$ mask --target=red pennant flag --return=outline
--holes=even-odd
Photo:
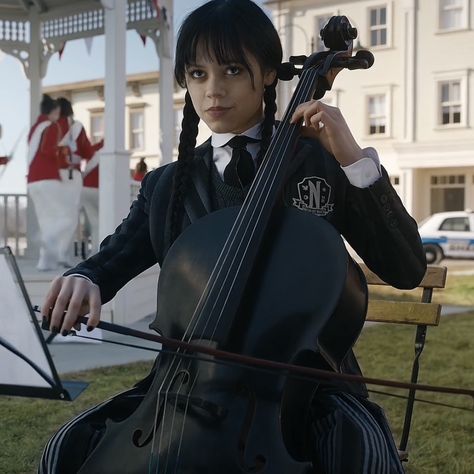
[[[63,52],[65,48],[66,42],[63,42],[58,51],[59,59],[61,60],[63,53]]]
[[[145,35],[143,35],[139,33],[139,35],[142,41],[144,46],[146,46],[147,36]]]

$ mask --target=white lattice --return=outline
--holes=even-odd
[[[126,11],[127,19],[127,24],[134,23],[155,19],[157,17],[157,13],[155,9],[148,0],[138,0],[127,3],[127,13]]]
[[[0,41],[17,42],[29,42],[30,37],[29,32],[29,22],[20,20],[4,20],[0,19]]]
[[[47,20],[42,23],[42,37],[46,39],[51,39],[61,37],[73,37],[88,36],[95,32],[97,34],[103,31],[104,23],[104,15],[103,10],[99,9],[69,15],[67,16]]]

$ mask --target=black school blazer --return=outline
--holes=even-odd
[[[313,215],[322,217],[330,222],[357,252],[370,269],[390,285],[400,288],[415,288],[423,277],[426,269],[426,262],[416,223],[407,212],[389,181],[386,171],[382,167],[382,177],[367,188],[358,188],[350,184],[339,164],[316,140],[299,139],[283,195],[285,205],[299,208]],[[64,274],[80,273],[88,277],[100,287],[102,303],[109,301],[131,279],[156,263],[161,264],[166,254],[166,238],[169,228],[167,217],[174,170],[176,166],[176,161],[146,174],[136,200],[132,204],[129,214],[111,235],[102,242],[99,252]],[[212,166],[212,147],[209,139],[196,149],[195,157],[190,170],[209,195],[213,192],[208,173],[202,173],[202,168]],[[190,218],[185,212],[183,228],[189,225]]]

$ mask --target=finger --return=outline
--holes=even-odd
[[[320,132],[323,127],[325,126],[325,122],[323,120],[323,112],[319,112],[319,113],[309,117],[309,122],[307,122],[307,125],[312,127],[316,130],[314,131]]]
[[[89,292],[89,306],[90,310],[89,314],[89,318],[87,326],[87,330],[90,331],[96,327],[100,320],[101,306],[101,300],[100,291],[98,286],[94,284],[91,288]]]
[[[48,322],[51,316],[50,313],[55,304],[56,300],[61,288],[63,277],[58,277],[52,282],[48,292],[43,303],[41,310],[42,316],[47,318]]]
[[[295,110],[290,121],[290,123],[295,123],[304,118],[304,114],[309,110],[313,110],[313,113],[317,113],[318,109],[318,101],[314,100],[313,100],[299,105]]]
[[[51,312],[49,328],[54,333],[60,332],[61,327],[63,322],[64,315],[68,307],[70,298],[72,293],[72,287],[71,282],[68,278],[64,278],[61,284],[60,290],[57,296],[53,307]]]
[[[72,287],[72,292],[69,293],[69,300],[66,313],[61,327],[61,333],[67,334],[71,330],[72,326],[76,323],[82,307],[83,305],[84,299],[87,293],[86,288],[89,282],[81,281],[71,281]],[[58,300],[61,295],[61,293],[58,297]]]

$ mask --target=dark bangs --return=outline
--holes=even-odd
[[[182,25],[179,31],[176,49],[175,78],[181,87],[185,87],[185,75],[187,66],[195,64],[198,45],[202,45],[208,58],[215,58],[219,64],[240,63],[247,69],[253,81],[253,74],[246,56],[246,52],[253,54],[262,69],[275,69],[281,62],[282,54],[280,41],[277,33],[271,21],[259,7],[250,0],[214,0],[205,4],[190,14]]]

